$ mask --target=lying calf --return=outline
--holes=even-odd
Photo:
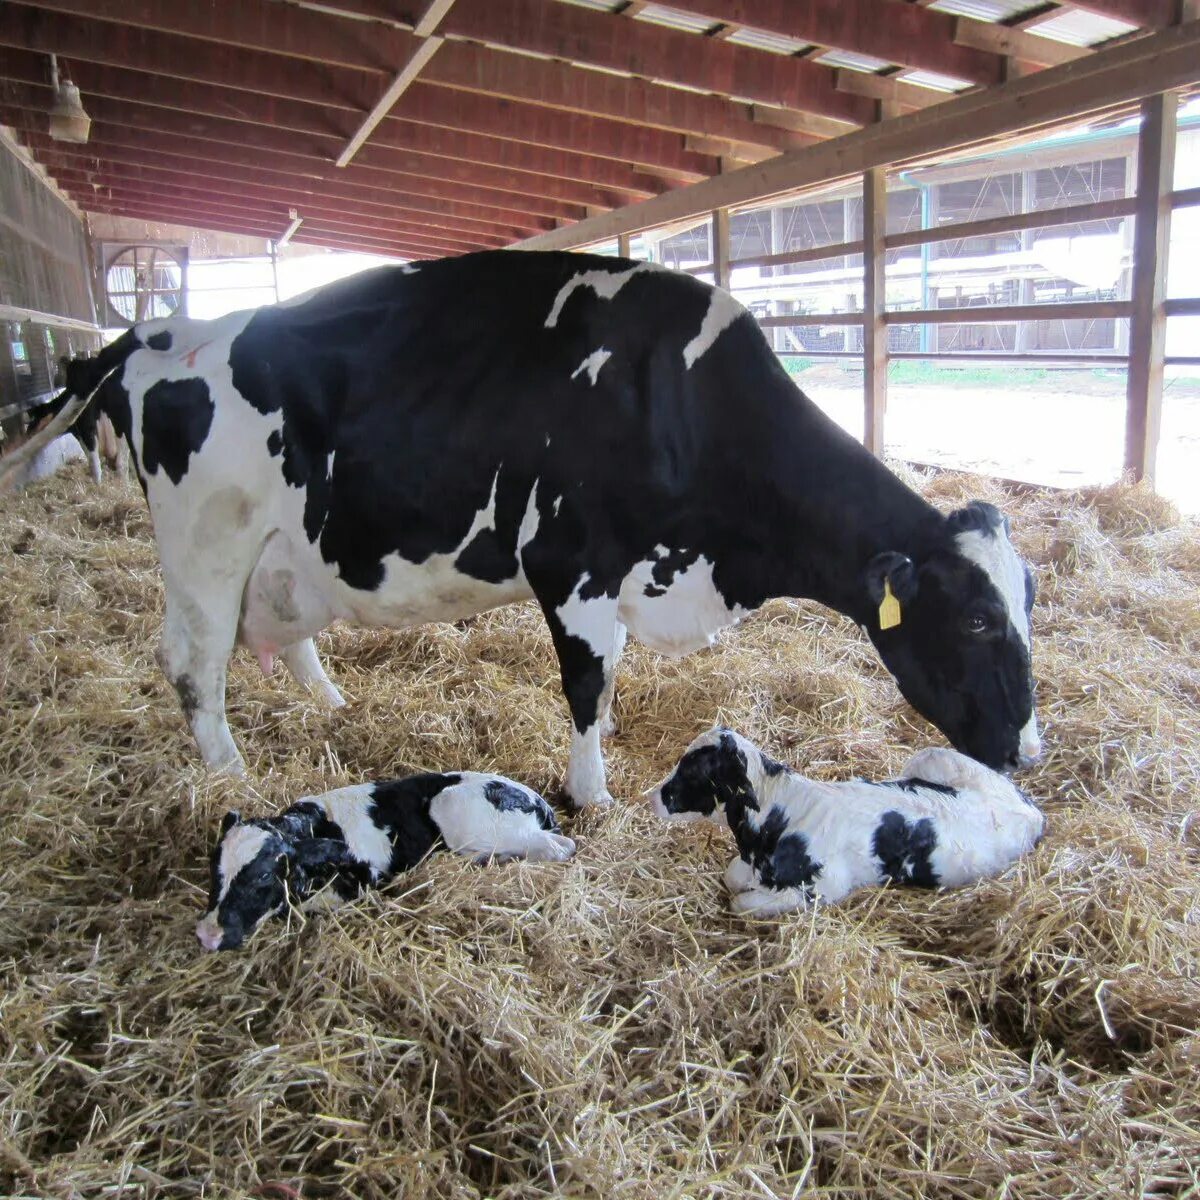
[[[465,772],[450,774],[419,774],[396,780],[352,786],[301,799],[278,817],[245,821],[235,812],[226,813],[211,861],[211,886],[207,912],[195,930],[201,943],[208,950],[235,949],[265,918],[282,912],[290,901],[301,905],[321,890],[336,900],[352,899],[363,891],[417,865],[435,848],[444,848],[479,860],[523,858],[564,862],[574,854],[575,842],[561,834],[553,810],[539,794],[502,776]]]
[[[1000,871],[1039,842],[1043,827],[1043,814],[1004,776],[955,751],[931,747],[912,755],[899,780],[875,783],[859,780],[831,784],[808,779],[770,758],[742,736],[718,727],[694,741],[667,780],[648,796],[656,813],[667,820],[723,820],[735,835],[739,852],[724,874],[736,911],[770,915],[804,906],[815,900],[836,902],[858,887],[887,882],[915,886],[961,885]]]

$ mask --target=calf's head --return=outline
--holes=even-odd
[[[879,553],[867,566],[864,585],[873,610],[867,631],[906,699],[945,734],[955,748],[996,770],[1011,769],[1037,758],[1041,748],[1036,724],[1030,646],[1030,618],[1034,597],[1034,578],[1009,541],[1007,520],[993,505],[976,501],[950,514],[917,562],[900,553]]]
[[[277,820],[243,821],[237,812],[228,812],[222,823],[220,837],[211,857],[210,890],[206,914],[196,926],[196,935],[207,950],[236,949],[267,918],[283,913],[290,900],[299,902],[338,868],[352,861],[345,843],[333,839],[304,836],[312,824],[289,814]]]
[[[706,819],[716,822],[726,819],[728,806],[739,802],[757,804],[750,776],[750,763],[758,751],[738,735],[723,727],[718,727],[693,740],[670,775],[656,788],[646,794],[653,810],[662,819],[676,821],[693,821]]]

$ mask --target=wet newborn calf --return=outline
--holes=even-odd
[[[575,842],[561,834],[553,810],[539,794],[502,776],[465,772],[449,774],[418,774],[401,779],[353,786],[302,799],[277,817],[245,821],[234,811],[224,817],[219,841],[212,854],[209,910],[197,926],[197,936],[206,950],[235,949],[265,918],[283,912],[289,903],[302,904],[318,892],[335,900],[353,899],[363,891],[415,866],[434,849],[443,848],[480,860],[521,858],[563,862],[574,855]]]
[[[724,874],[736,911],[768,915],[802,907],[816,900],[836,902],[858,887],[886,883],[926,887],[962,885],[1001,871],[1036,844],[1043,831],[1043,814],[1004,776],[953,750],[929,747],[913,755],[898,780],[875,783],[860,780],[832,783],[810,780],[770,758],[742,736],[718,727],[694,741],[666,781],[648,796],[656,813],[668,820],[708,819],[729,825],[740,851]]]

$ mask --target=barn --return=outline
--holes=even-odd
[[[206,281],[225,268],[227,310],[287,298],[291,270],[333,271],[347,254],[411,263],[487,250],[574,250],[633,259],[724,287],[747,307],[794,381],[909,486],[945,513],[977,498],[1002,509],[1037,582],[1032,655],[1045,754],[1016,777],[1047,818],[1042,843],[1005,873],[955,890],[864,888],[840,903],[763,919],[733,914],[722,876],[732,845],[722,830],[660,822],[643,798],[696,735],[720,721],[817,780],[890,779],[914,750],[943,740],[908,704],[854,622],[809,600],[773,599],[697,654],[674,660],[632,640],[617,673],[616,733],[605,749],[613,807],[558,812],[578,851],[572,862],[481,864],[442,854],[345,907],[272,921],[235,953],[203,954],[192,933],[208,894],[209,856],[224,812],[277,813],[305,794],[422,771],[493,770],[556,797],[571,740],[549,631],[532,603],[394,631],[334,625],[317,642],[347,705],[331,711],[239,649],[228,674],[228,717],[248,768],[244,778],[206,772],[156,655],[165,595],[150,517],[136,481],[76,465],[0,498],[0,1194],[16,1196],[477,1197],[1067,1197],[1200,1195],[1200,803],[1200,491],[1196,270],[1200,263],[1200,14],[1190,0],[532,0],[8,0],[0,15],[0,449],[24,437],[27,412],[60,388],[59,359],[93,350],[141,318],[216,314]]]

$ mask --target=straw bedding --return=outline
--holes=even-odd
[[[206,853],[225,808],[272,812],[306,792],[429,767],[499,770],[552,794],[566,759],[568,728],[543,624],[530,605],[407,632],[333,630],[320,646],[351,707],[329,715],[283,676],[265,681],[243,651],[230,674],[231,723],[251,766],[250,783],[206,777],[154,659],[162,597],[147,515],[133,485],[90,485],[78,468],[6,501],[0,513],[0,1193],[31,1196],[438,1197],[1075,1197],[1197,1194],[1200,1168],[1200,890],[1200,660],[1200,535],[1151,494],[1127,487],[1063,496],[947,474],[913,479],[944,509],[972,495],[1003,505],[1040,579],[1036,663],[1049,756],[1024,779],[1050,818],[1046,841],[1005,877],[948,893],[864,891],[837,908],[756,923],[731,916],[719,877],[732,846],[705,827],[660,826],[637,799],[695,734],[719,718],[816,776],[885,775],[934,735],[903,703],[865,640],[845,621],[810,604],[774,602],[705,654],[670,663],[632,644],[619,673],[620,734],[607,750],[616,808],[564,819],[581,846],[574,864],[480,868],[444,856],[340,913],[269,926],[241,954],[203,955],[191,932],[204,900]]]

